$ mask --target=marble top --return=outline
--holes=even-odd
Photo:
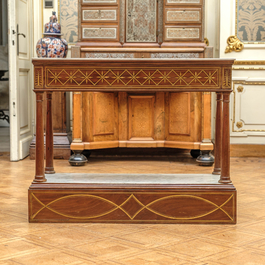
[[[173,184],[171,185],[178,184],[219,184],[220,175],[204,174],[124,174],[102,173],[56,173],[54,174],[46,174],[47,183],[74,183],[97,184],[104,184],[108,183],[115,184]]]

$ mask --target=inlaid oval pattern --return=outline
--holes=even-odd
[[[228,219],[233,220],[229,213],[225,210],[225,206],[233,199],[233,195],[230,196],[220,205],[202,197],[194,195],[169,195],[152,201],[147,204],[145,204],[137,198],[137,195],[132,194],[124,197],[122,203],[118,203],[97,195],[87,194],[77,194],[62,196],[46,204],[41,201],[34,193],[32,196],[39,204],[40,208],[33,214],[32,219],[36,218],[43,210],[48,210],[58,215],[72,219],[81,219],[86,220],[93,219],[105,216],[119,210],[119,215],[121,215],[121,211],[127,215],[127,219],[136,220],[138,215],[144,210],[150,211],[158,216],[171,220],[195,220],[211,214],[218,210],[220,210],[226,215]],[[198,210],[194,214],[194,206],[199,205]],[[75,207],[70,206],[77,205],[78,203],[78,210],[75,210]],[[131,205],[135,205],[133,211]],[[186,204],[182,204],[184,200]]]

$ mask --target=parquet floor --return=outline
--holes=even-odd
[[[0,153],[0,265],[20,264],[31,265],[43,264],[48,265],[58,264],[69,265],[94,264],[147,265],[170,265],[174,264],[183,265],[231,265],[255,265],[265,265],[265,158],[231,158],[231,173],[232,179],[238,191],[238,225],[164,225],[92,224],[29,224],[27,220],[27,190],[34,176],[34,162],[28,159],[18,162],[9,162],[9,157],[7,153]],[[70,167],[66,161],[60,160],[55,161],[55,168],[57,172],[101,172],[148,173],[211,172],[212,168],[198,167],[192,158],[183,154],[178,157],[163,157],[159,159],[155,157],[136,158],[132,157],[122,158],[90,158],[88,163],[85,167],[79,168]]]

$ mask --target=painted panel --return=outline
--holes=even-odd
[[[107,135],[114,134],[115,119],[114,110],[114,93],[94,93],[93,116],[93,129],[94,127],[93,134],[94,136],[99,135]]]
[[[126,42],[156,42],[156,12],[157,0],[127,0],[126,3]]]
[[[117,11],[115,10],[104,10],[100,9],[98,10],[83,10],[83,20],[86,21],[116,21],[117,19]]]
[[[60,0],[60,9],[59,21],[61,25],[61,31],[63,35],[63,38],[69,43],[73,43],[77,42],[78,38],[78,1],[70,1]]]
[[[189,135],[190,133],[190,93],[170,93],[169,100],[169,134],[182,135]]]
[[[83,33],[82,36],[85,39],[116,39],[117,37],[117,28],[111,28],[93,27],[82,28]]]
[[[154,138],[154,104],[155,96],[129,96],[129,139],[134,138]]]
[[[237,25],[236,29],[237,31],[237,35],[240,40],[244,42],[260,42],[265,43],[265,1],[255,1],[237,0],[237,14],[236,19]]]

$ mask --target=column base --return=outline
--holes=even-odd
[[[54,174],[55,172],[53,167],[45,167],[45,174]]]

